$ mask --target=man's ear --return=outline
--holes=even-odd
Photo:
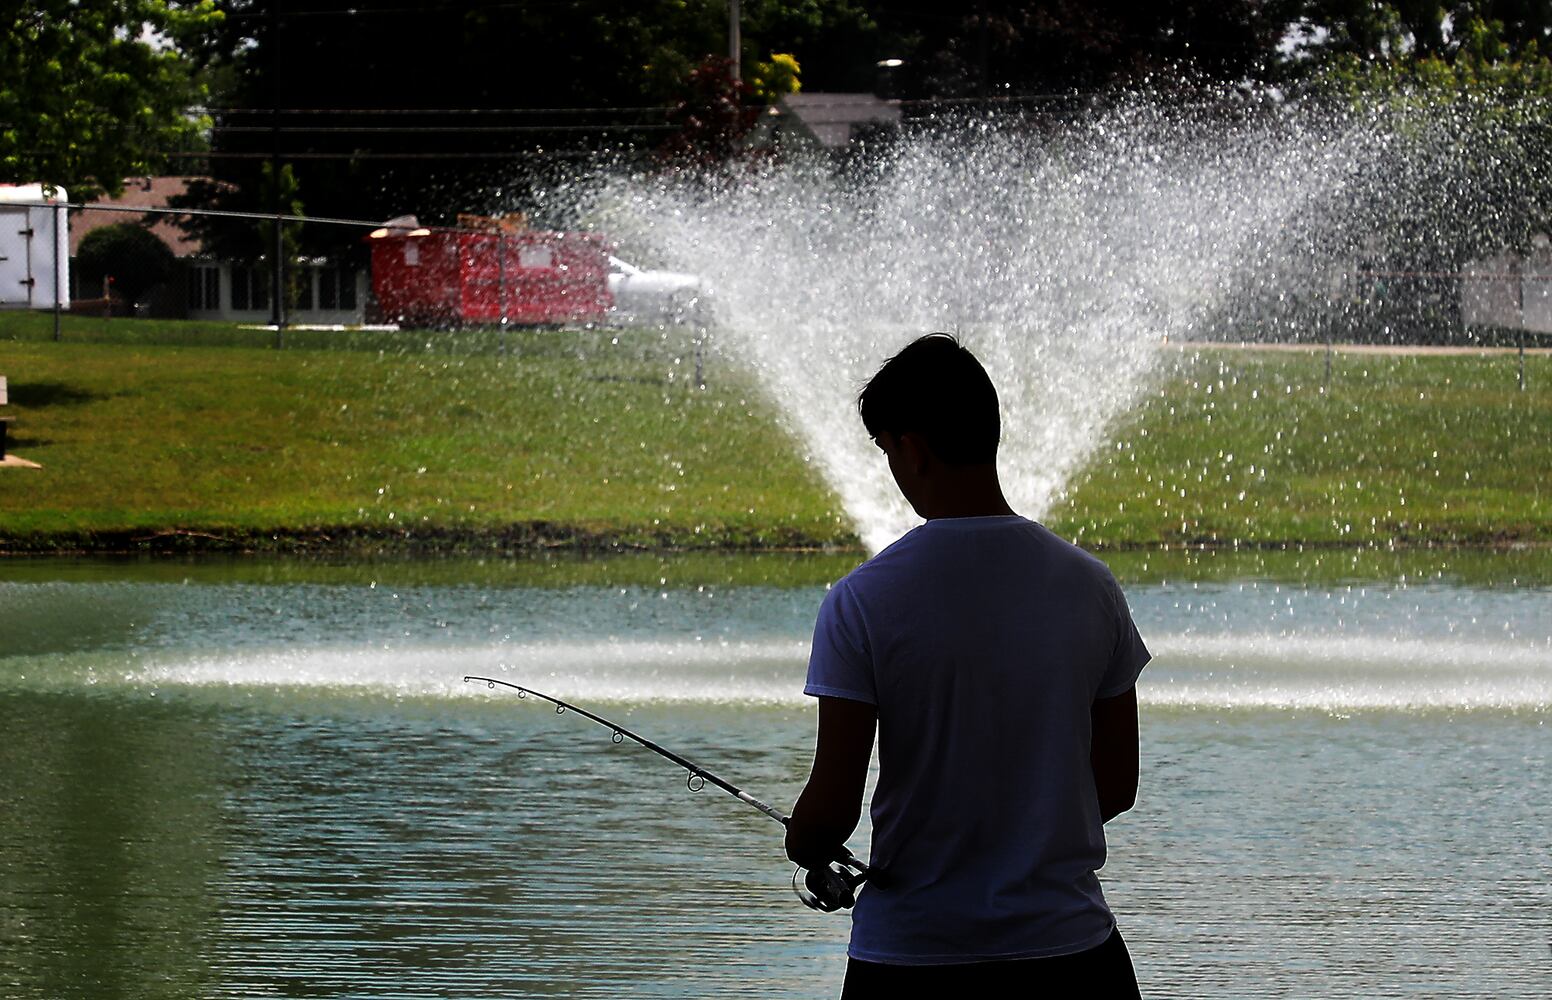
[[[923,435],[919,432],[907,431],[897,436],[898,446],[907,466],[918,476],[925,474],[934,456]]]

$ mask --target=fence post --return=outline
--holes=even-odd
[[[281,168],[280,98],[281,76],[279,0],[269,0],[267,14],[269,30],[270,66],[271,79],[269,88],[271,101],[270,118],[271,148],[270,163],[275,215],[273,238],[274,256],[272,271],[273,319],[276,330],[276,350],[284,347],[283,333],[285,317],[282,213],[283,203]]]
[[[284,297],[284,272],[282,215],[277,211],[274,223],[273,260],[271,283],[273,300],[272,317],[276,330],[275,349],[284,349],[285,308]]]
[[[507,304],[507,283],[505,237],[504,232],[498,232],[498,288],[500,343],[499,352],[502,357],[506,356],[508,352],[507,337],[508,319]]]
[[[53,340],[58,343],[61,339],[61,332],[62,270],[60,256],[61,241],[68,250],[68,230],[61,227],[67,226],[67,217],[60,202],[56,200],[54,215],[55,230],[54,235],[54,287],[53,310]]]
[[[1517,331],[1519,372],[1518,373],[1518,381],[1520,391],[1525,391],[1526,387],[1525,370],[1525,331],[1522,325]]]
[[[705,322],[699,315],[697,309],[697,316],[695,322],[694,353],[695,381],[696,388],[704,390],[706,386],[704,375],[703,350],[707,327]]]

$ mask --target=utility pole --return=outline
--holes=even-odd
[[[741,27],[740,0],[729,0],[728,12],[729,16],[728,37],[730,66],[732,78],[736,82],[741,82]]]
[[[284,307],[283,203],[284,197],[281,182],[280,84],[281,64],[279,49],[280,20],[279,15],[279,0],[269,0],[269,31],[271,87],[271,131],[272,145],[270,161],[275,215],[273,226],[273,238],[271,278],[272,322],[276,330],[276,348],[283,347]]]
[[[987,7],[983,2],[979,7],[977,15],[978,33],[977,59],[979,96],[984,99],[990,96],[991,89],[989,59],[989,31]]]

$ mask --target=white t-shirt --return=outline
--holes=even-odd
[[[878,706],[879,779],[871,804],[873,835],[870,862],[886,873],[883,883],[864,885],[854,909],[850,956],[892,964],[943,964],[1072,954],[1103,943],[1115,925],[1096,877],[1107,855],[1090,759],[1092,702],[1130,690],[1149,657],[1114,577],[1101,562],[1027,518],[1002,516],[931,519],[849,574],[829,591],[818,615],[805,693],[864,701]]]

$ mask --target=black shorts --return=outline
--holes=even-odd
[[[1129,953],[1118,929],[1103,944],[1082,952],[1052,957],[942,965],[890,965],[849,958],[841,1000],[862,1000],[927,995],[970,997],[1005,995],[1058,998],[1068,996],[1088,1000],[1138,1000],[1140,993]]]

